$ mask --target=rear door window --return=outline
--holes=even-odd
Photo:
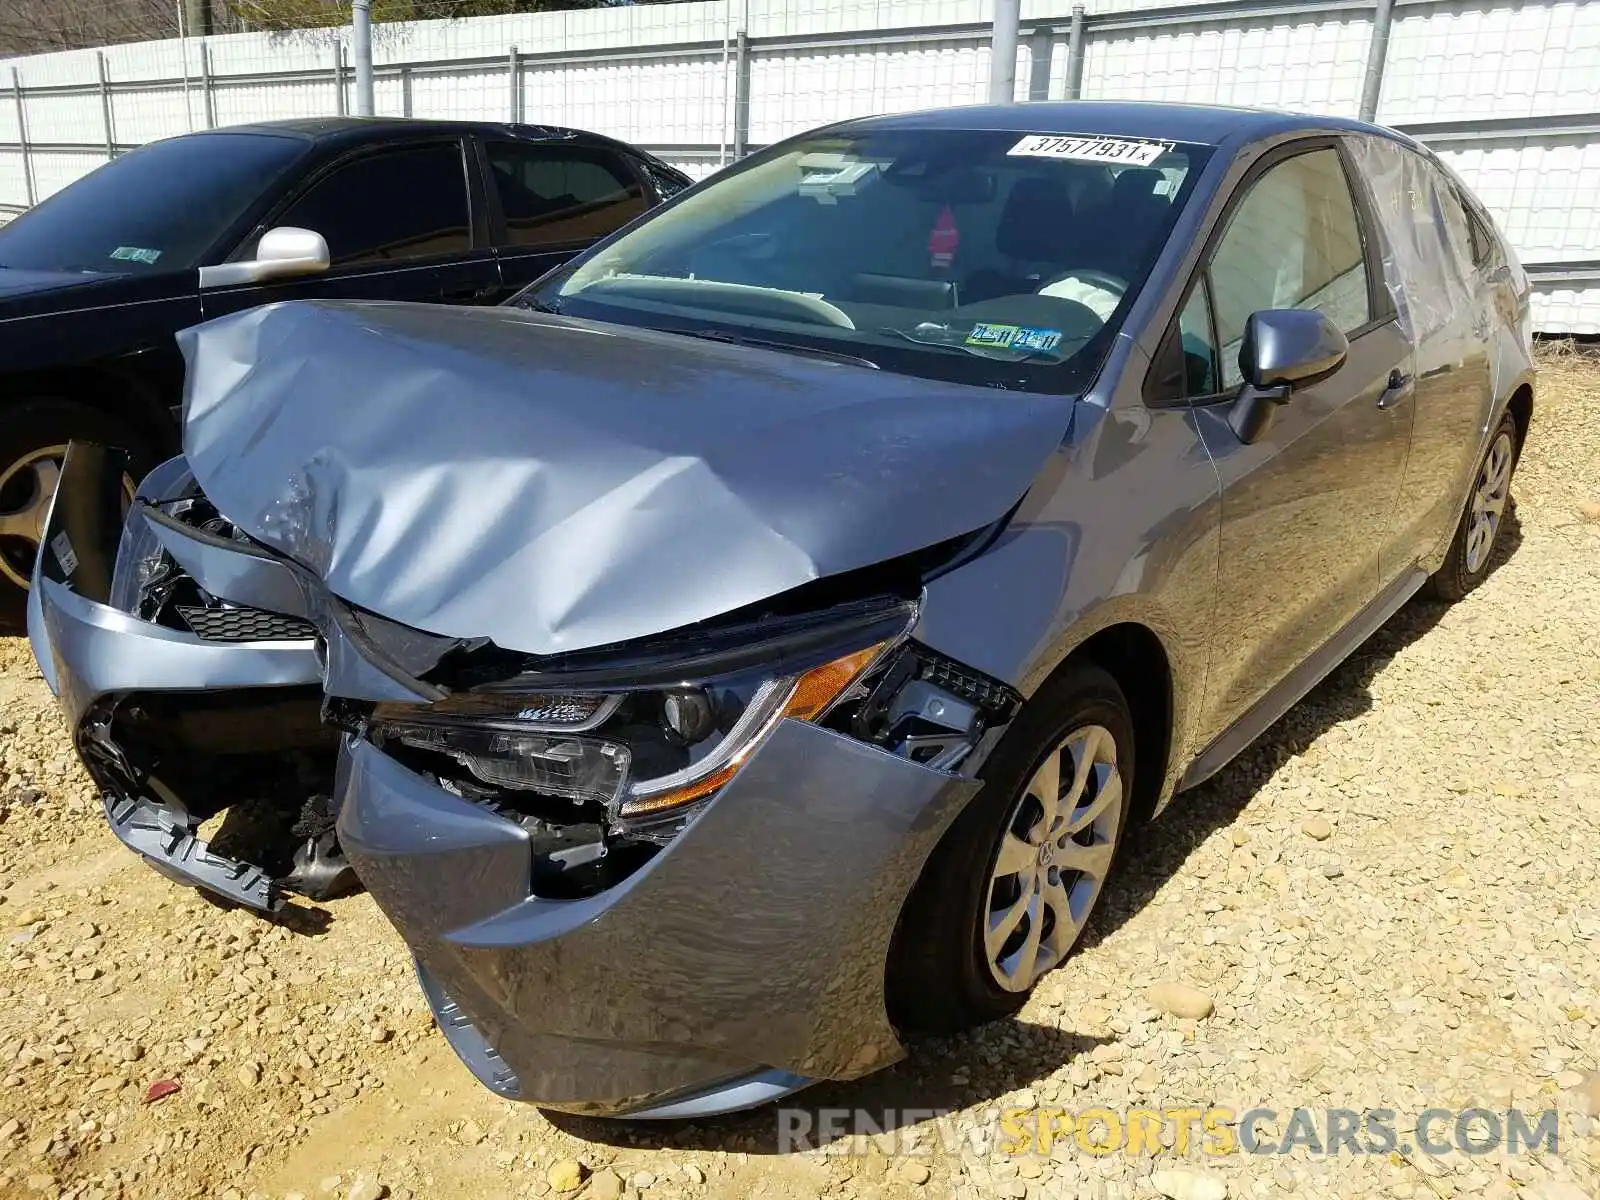
[[[619,155],[585,147],[492,142],[486,145],[491,180],[505,222],[505,245],[542,249],[581,245],[609,233],[647,209],[642,184]]]

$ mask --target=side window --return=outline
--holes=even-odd
[[[311,229],[325,237],[334,267],[379,263],[466,252],[472,248],[469,203],[460,144],[436,144],[370,154],[336,168],[291,205],[274,223]]]
[[[1348,334],[1370,321],[1371,312],[1362,241],[1354,204],[1338,153],[1330,149],[1302,153],[1273,166],[1255,182],[1232,216],[1209,268],[1225,389],[1243,382],[1236,359],[1247,321],[1254,311],[1278,308],[1307,308],[1321,311]]]
[[[1202,277],[1179,316],[1178,326],[1185,367],[1185,391],[1189,398],[1216,393],[1220,387],[1216,350],[1213,338],[1206,280]]]
[[[619,157],[599,151],[563,145],[531,145],[498,142],[486,145],[492,179],[505,220],[507,245],[523,247],[559,247],[591,240],[611,232],[646,209],[642,187]]]
[[[1212,395],[1220,390],[1216,348],[1212,331],[1206,278],[1202,274],[1170,329],[1157,354],[1145,397],[1147,403],[1169,403]]]

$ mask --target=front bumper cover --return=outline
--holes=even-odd
[[[518,825],[437,787],[360,739],[346,739],[341,766],[339,836],[364,882],[416,954],[425,989],[453,1045],[482,1081],[500,1094],[570,1111],[603,1115],[691,1115],[760,1103],[817,1078],[854,1078],[895,1061],[904,1052],[884,1010],[884,968],[900,906],[938,837],[978,786],[976,781],[932,770],[814,725],[785,720],[702,814],[655,858],[621,884],[584,900],[553,901],[531,896],[528,839]]]

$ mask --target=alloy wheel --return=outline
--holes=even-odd
[[[0,577],[17,587],[28,588],[34,561],[41,543],[51,501],[54,496],[66,445],[54,445],[34,450],[0,470]]]
[[[1469,512],[1469,524],[1465,547],[1465,565],[1469,573],[1477,574],[1487,562],[1494,546],[1508,499],[1514,456],[1512,439],[1509,431],[1501,431],[1485,458],[1475,485]]]
[[[62,444],[34,450],[0,470],[0,580],[25,590],[30,588],[34,563],[42,543],[51,503],[55,493],[67,447]],[[132,477],[125,474],[122,481],[124,512],[130,506],[136,493],[136,484]]]
[[[1125,788],[1118,766],[1118,748],[1111,732],[1097,724],[1074,728],[1044,759],[1019,797],[1007,824],[990,878],[983,933],[984,951],[994,982],[1007,991],[1024,992],[1066,957],[1084,928],[1110,869],[1121,824]]]

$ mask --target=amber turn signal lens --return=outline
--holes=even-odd
[[[784,708],[783,715],[800,720],[812,720],[823,713],[826,709],[876,658],[883,648],[883,642],[812,669],[800,677],[793,693]]]

